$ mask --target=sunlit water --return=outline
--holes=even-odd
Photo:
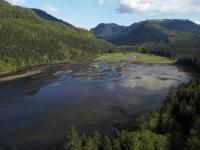
[[[54,67],[47,73],[18,81],[13,82],[0,85],[0,149],[11,149],[14,147],[22,147],[28,145],[31,147],[37,146],[46,147],[47,142],[53,144],[62,140],[65,133],[71,126],[75,126],[83,132],[93,132],[96,130],[101,133],[105,133],[109,132],[113,124],[126,122],[135,115],[145,112],[149,112],[160,107],[163,101],[171,90],[176,88],[179,84],[187,83],[190,79],[190,75],[180,68],[172,65],[156,65],[140,64],[122,63],[108,64],[105,62],[95,62],[101,67],[96,69],[91,66],[92,62],[82,62]]]

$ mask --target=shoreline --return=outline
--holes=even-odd
[[[39,74],[43,73],[47,71],[48,67],[43,67],[45,66],[41,67],[42,66],[38,67],[35,67],[35,66],[32,68],[26,68],[19,71],[19,70],[14,72],[10,72],[5,74],[1,74],[0,77],[0,83],[2,83],[12,81],[19,79],[20,79],[28,77]]]
[[[5,73],[0,73],[0,84],[3,83],[16,80],[21,79],[28,77],[30,77],[34,75],[42,74],[43,73],[48,72],[49,69],[54,66],[59,65],[63,65],[67,63],[70,63],[79,62],[84,59],[87,59],[93,61],[95,57],[82,57],[84,58],[80,58],[76,60],[67,60],[58,62],[46,64],[42,64],[29,66],[19,67],[14,71],[4,72]]]
[[[25,78],[44,73],[49,71],[50,68],[56,65],[61,65],[67,63],[67,62],[68,61],[64,62],[48,64],[35,65],[22,67],[17,68],[16,71],[13,71],[4,73],[0,73],[0,83],[2,83],[16,80]]]
[[[50,68],[54,66],[59,65],[66,64],[64,63],[59,63],[59,64],[43,65],[28,67],[23,67],[18,69],[17,71],[11,72],[0,74],[0,84],[3,83],[11,81],[15,81],[16,80],[25,78],[40,74],[48,72]],[[131,62],[139,65],[140,64],[162,64],[160,65],[169,64],[167,63],[153,63],[149,62],[151,63],[139,62]],[[171,64],[174,65],[176,64]]]
[[[78,60],[70,61],[65,61],[56,63],[48,64],[35,65],[31,66],[21,67],[17,68],[16,71],[13,71],[4,73],[0,73],[0,83],[3,83],[16,80],[25,78],[44,73],[49,71],[50,68],[57,65],[60,65],[68,63],[79,62],[84,59],[76,59]],[[102,59],[103,56],[96,56],[88,59],[86,60],[92,61],[96,61],[101,60],[113,63],[120,62],[128,62],[138,64],[173,64],[175,63],[163,62],[154,62],[150,60],[148,61],[150,62],[146,61],[139,60],[136,58],[133,60],[128,60],[124,58],[119,60],[117,59],[113,61],[113,60]],[[114,55],[116,55],[115,53]]]

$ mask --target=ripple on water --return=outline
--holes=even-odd
[[[73,125],[83,130],[83,131],[92,132],[98,129],[101,133],[105,132],[109,132],[112,125],[118,122],[126,122],[130,117],[142,112],[147,112],[159,107],[172,87],[176,87],[183,83],[187,83],[190,79],[190,75],[180,68],[172,65],[154,65],[142,64],[138,65],[130,63],[117,63],[109,64],[103,61],[96,62],[89,62],[70,64],[61,67],[57,66],[53,71],[47,74],[26,80],[22,80],[10,83],[6,85],[1,85],[0,90],[0,123],[0,141],[10,145],[17,146],[24,144],[24,142],[42,141],[45,143],[54,143],[65,133],[66,129]],[[91,67],[93,63],[97,63],[99,67]]]

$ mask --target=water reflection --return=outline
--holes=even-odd
[[[176,66],[168,65],[139,65],[128,63],[119,63],[109,64],[105,62],[84,62],[80,64],[76,63],[65,65],[55,66],[48,73],[38,76],[34,76],[30,78],[2,85],[0,87],[0,148],[6,145],[21,146],[28,143],[29,146],[34,143],[41,142],[45,145],[51,143],[53,146],[57,141],[61,140],[66,129],[73,125],[85,132],[92,132],[96,130],[102,132],[109,132],[112,125],[118,122],[127,122],[131,116],[144,111],[150,111],[160,106],[163,101],[172,87],[176,87],[181,84],[189,82],[190,76],[185,72]]]

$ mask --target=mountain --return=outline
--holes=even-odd
[[[104,39],[108,40],[113,38],[113,36],[116,36],[122,32],[120,31],[122,31],[126,28],[125,26],[121,26],[113,23],[109,24],[106,24],[102,23],[100,24],[95,28],[91,29],[90,31],[98,37],[100,38],[104,38]]]
[[[31,9],[29,9],[11,5],[3,0],[0,0],[0,65],[0,72],[14,70],[18,67],[38,64],[42,64],[53,63],[68,60],[74,59],[85,56],[89,56],[104,52],[106,52],[113,47],[113,45],[103,40],[97,39],[94,35],[87,31],[82,29],[77,28],[67,23],[64,23],[58,19],[52,17],[44,12],[39,14]],[[42,12],[41,10],[36,12]]]
[[[164,42],[168,40],[169,36],[176,34],[179,35],[185,34],[189,34],[200,35],[200,26],[191,21],[187,20],[180,20],[176,19],[172,20],[167,19],[163,20],[149,20],[136,23],[126,27],[124,26],[120,26],[114,23],[114,27],[110,26],[113,24],[101,24],[94,28],[90,30],[95,36],[106,40],[119,45],[130,45],[147,43],[154,42],[152,43],[160,42]]]
[[[160,26],[161,26],[169,30],[177,32],[183,32],[187,33],[200,34],[200,29],[199,25],[198,25],[195,23],[191,21],[187,20],[164,20],[159,22],[158,22]]]
[[[50,21],[53,21],[65,24],[65,25],[73,27],[74,26],[66,22],[51,15],[42,10],[33,8],[32,10],[37,14],[35,15],[37,15],[42,18]]]

